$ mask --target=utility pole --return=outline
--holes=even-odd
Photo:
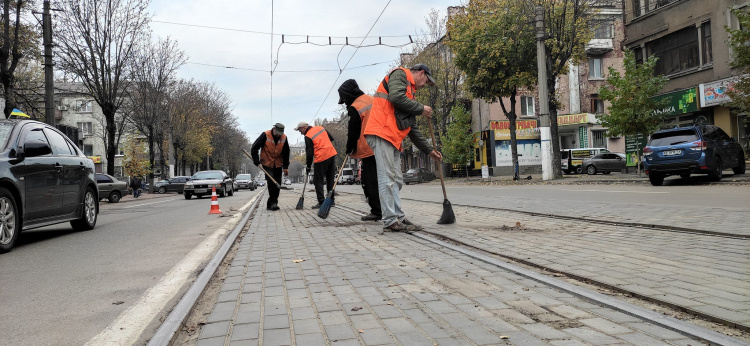
[[[554,179],[554,175],[552,161],[551,138],[548,97],[546,58],[544,43],[546,36],[544,25],[544,9],[540,6],[535,7],[536,23],[537,54],[538,66],[538,86],[540,109],[540,125],[543,180],[550,180]]]
[[[45,77],[45,115],[48,125],[55,126],[54,89],[52,50],[52,30],[50,10],[50,0],[45,0],[43,4],[43,35],[44,55]]]

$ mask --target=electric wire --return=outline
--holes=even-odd
[[[250,71],[255,72],[270,73],[272,70],[267,70],[248,68],[232,66],[220,65],[187,61],[186,64],[205,66],[222,68],[229,69]],[[312,69],[308,70],[277,70],[273,71],[275,73],[299,73],[322,72],[339,72],[339,69]],[[383,64],[392,63],[390,59],[389,61],[385,61],[367,64],[348,68],[344,70],[351,70],[369,67]]]

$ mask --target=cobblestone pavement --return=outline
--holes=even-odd
[[[383,233],[380,224],[360,222],[359,216],[334,207],[326,220],[318,219],[315,209],[294,210],[297,200],[295,194],[281,194],[282,211],[258,210],[232,261],[214,308],[200,332],[198,345],[242,345],[255,344],[278,345],[363,345],[490,345],[503,344],[530,345],[537,344],[570,345],[604,344],[695,345],[697,341],[622,313],[596,305],[518,275],[402,233]],[[435,217],[434,204],[409,202],[405,208],[425,225]],[[341,194],[336,203],[345,203],[365,208],[358,196]],[[462,227],[453,227],[448,232],[458,232]]]
[[[453,207],[457,220],[454,225],[435,225],[442,208],[440,204],[411,201],[405,206],[408,218],[423,225],[427,231],[451,238],[480,249],[527,261],[531,263],[596,281],[646,297],[692,310],[700,314],[715,317],[750,328],[750,240],[689,233],[657,231],[631,227],[608,226],[571,220],[544,218],[513,212],[500,212],[485,208]],[[358,195],[345,195],[346,203],[357,210],[369,210]]]

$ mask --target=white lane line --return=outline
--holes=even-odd
[[[593,190],[595,189],[587,190],[568,189],[564,189],[561,191],[583,192],[590,192],[611,193],[633,193],[654,194],[666,194],[670,192],[660,191],[638,191],[616,190]]]
[[[169,199],[167,200],[158,201],[156,202],[144,203],[136,205],[125,207],[122,209],[127,209],[132,208],[144,206],[153,204],[162,203],[173,201],[177,200],[175,199]]]
[[[181,288],[192,280],[195,273],[202,263],[206,263],[223,243],[228,233],[231,233],[236,223],[242,219],[244,213],[252,204],[258,195],[256,195],[226,222],[189,253],[176,265],[154,286],[147,290],[137,303],[123,312],[104,330],[86,343],[86,345],[134,345],[150,324],[179,292]]]

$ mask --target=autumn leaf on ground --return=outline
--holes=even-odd
[[[303,262],[306,260],[304,259],[296,259],[292,261],[294,262],[292,263],[298,263]]]

